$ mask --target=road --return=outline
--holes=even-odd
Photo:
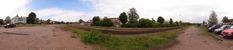
[[[91,46],[86,45],[81,42],[79,38],[71,38],[71,32],[65,31],[62,30],[57,27],[57,25],[48,25],[46,26],[41,26],[25,27],[20,27],[5,29],[7,28],[0,28],[0,50],[93,50]]]
[[[215,39],[211,37],[201,35],[201,30],[200,30],[196,27],[192,26],[192,27],[187,28],[184,32],[183,34],[179,35],[177,39],[178,41],[178,43],[170,47],[165,49],[166,50],[233,50],[232,48],[226,45],[221,43],[222,42],[219,42]]]

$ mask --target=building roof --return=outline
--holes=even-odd
[[[233,22],[233,19],[228,19],[228,22]]]

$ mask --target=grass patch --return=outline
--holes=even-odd
[[[82,42],[83,41],[85,43],[92,44],[96,44],[100,46],[101,48],[101,50],[105,49],[110,50],[142,50],[157,49],[162,48],[166,46],[170,43],[175,41],[178,33],[182,33],[180,31],[183,29],[179,29],[173,30],[157,33],[155,35],[141,36],[113,36],[110,34],[104,34],[98,31],[93,30],[91,31],[85,31],[83,30],[70,27],[68,28],[72,28],[68,30],[71,30],[74,34],[72,35],[77,36],[79,36]]]
[[[161,33],[157,35],[147,36],[137,36],[121,37],[111,37],[110,40],[107,41],[100,44],[102,46],[106,47],[110,50],[148,50],[154,48],[159,49],[157,48],[161,48],[167,46],[167,44],[173,41],[175,41],[175,39],[177,36],[177,31],[176,33],[171,31],[166,31],[168,32],[161,32]]]
[[[217,36],[216,34],[209,32],[208,31],[207,27],[203,26],[198,27],[199,29],[200,31],[201,29],[201,35],[208,36],[209,36],[217,40],[218,40],[222,41],[223,40],[218,37]]]

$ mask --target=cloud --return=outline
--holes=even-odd
[[[181,20],[185,22],[201,23],[203,21],[207,21],[208,17],[212,10],[215,10],[218,16],[218,19],[221,20],[223,16],[228,16],[229,18],[233,18],[233,11],[231,11],[233,8],[231,5],[233,4],[230,0],[185,0],[80,0],[84,3],[88,3],[92,5],[91,9],[94,9],[91,11],[81,11],[69,10],[65,10],[61,8],[55,8],[57,7],[51,8],[41,9],[37,10],[33,10],[27,9],[30,7],[24,7],[31,1],[29,0],[6,0],[2,1],[2,0],[0,2],[1,9],[0,7],[0,12],[1,18],[2,18],[9,15],[14,16],[19,13],[19,15],[26,16],[31,11],[35,11],[38,17],[42,19],[49,19],[61,21],[78,21],[78,19],[89,20],[94,16],[98,16],[102,17],[102,18],[106,16],[110,18],[114,17],[118,17],[120,13],[124,12],[128,12],[130,8],[135,7],[141,19],[142,18],[150,18],[148,19],[155,18],[155,20],[158,16],[162,16],[167,20],[169,20],[169,18],[173,18],[173,20]]]
[[[65,10],[57,8],[46,8],[48,9],[44,9],[38,10],[36,11],[38,18],[44,19],[45,20],[49,19],[57,21],[78,21],[80,19],[86,19],[83,17],[81,17],[85,14],[83,12],[79,11]]]
[[[232,16],[233,12],[229,11],[233,8],[232,6],[229,6],[233,4],[230,0],[194,0],[85,0],[85,2],[89,2],[94,6],[95,10],[91,15],[107,16],[112,17],[118,17],[121,12],[126,12],[130,9],[129,8],[133,7],[137,9],[137,11],[141,18],[158,18],[156,17],[161,16],[165,17],[165,19],[173,18],[175,20],[182,20],[186,22],[190,22],[199,23],[208,19],[209,15],[213,9],[214,10],[215,10],[218,15],[219,20],[221,20],[223,16],[228,16],[230,17],[228,18],[233,18],[229,16]]]
[[[0,0],[0,8],[1,6],[0,11],[0,18],[5,19],[6,16],[14,16],[19,13],[21,14],[19,15],[24,14],[28,11],[27,10],[26,5],[31,1],[29,0]]]

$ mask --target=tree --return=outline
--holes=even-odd
[[[217,13],[216,15],[215,11],[212,11],[212,12],[209,17],[208,23],[211,25],[217,24],[218,22],[217,17]]]
[[[160,22],[158,23],[163,24],[165,20],[162,16],[160,16],[157,18],[157,22]]]
[[[174,23],[177,25],[179,25],[179,22],[177,21]]]
[[[39,19],[40,23],[40,24],[44,24],[44,20],[43,19]]]
[[[36,18],[35,21],[34,25],[35,24],[40,24],[41,23],[39,18]]]
[[[4,24],[4,20],[2,19],[0,19],[0,25],[3,25]]]
[[[171,17],[169,23],[172,24],[173,24],[173,21]]]
[[[122,24],[126,24],[128,22],[128,18],[125,12],[124,12],[120,14],[119,19],[120,20]]]
[[[94,16],[92,20],[93,20],[92,24],[95,25],[98,21],[99,23],[100,19],[99,16]]]
[[[180,19],[179,24],[181,25],[183,23]]]
[[[154,22],[156,22],[153,17],[152,20]]]
[[[31,24],[35,24],[36,22],[36,14],[33,12],[32,12],[28,15],[27,19],[27,23]]]
[[[11,21],[10,15],[9,17],[8,15],[5,19],[5,23],[10,23]]]
[[[137,12],[135,8],[131,8],[128,14],[129,16],[129,21],[130,23],[134,23],[138,21],[139,17],[139,14],[138,16]]]
[[[228,17],[226,16],[224,16],[222,20],[223,24],[224,23],[228,22]]]
[[[81,19],[79,19],[79,23],[83,23],[84,21]]]
[[[203,25],[207,24],[204,20],[202,23]]]
[[[100,21],[99,21],[94,25],[98,26],[109,27],[114,26],[113,21],[112,23],[111,19],[109,19],[106,17],[104,17],[104,19]]]
[[[52,24],[50,22],[52,21],[49,19],[45,22],[48,24]]]

